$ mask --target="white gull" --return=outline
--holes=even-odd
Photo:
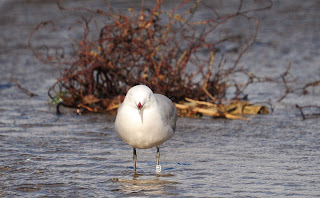
[[[122,140],[133,147],[134,172],[136,172],[136,159],[137,161],[136,149],[146,149],[156,147],[157,149],[157,153],[156,157],[157,161],[156,171],[161,172],[161,167],[159,163],[160,159],[160,145],[171,138],[175,132],[177,117],[177,111],[171,100],[165,96],[160,94],[154,94],[150,88],[144,85],[138,85],[129,89],[123,102],[118,109],[118,110],[115,122],[115,128]]]

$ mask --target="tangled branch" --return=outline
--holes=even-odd
[[[82,11],[105,17],[107,23],[102,26],[95,39],[89,39],[89,34],[93,34],[90,27],[92,20],[82,17],[81,23],[83,30],[82,39],[73,43],[75,55],[72,60],[68,60],[63,49],[57,48],[53,57],[49,52],[49,47],[45,46],[36,49],[32,44],[32,38],[39,29],[50,25],[55,28],[54,21],[43,22],[34,28],[29,37],[29,46],[37,58],[44,63],[58,64],[61,69],[61,74],[57,81],[48,91],[49,97],[54,101],[58,101],[67,107],[81,108],[91,111],[97,111],[114,110],[121,102],[128,88],[137,84],[144,84],[148,86],[155,92],[170,96],[173,101],[177,103],[184,101],[186,97],[191,97],[196,100],[209,101],[213,103],[220,103],[225,98],[226,90],[231,87],[237,88],[234,98],[238,99],[248,85],[259,79],[239,66],[239,62],[245,53],[255,42],[258,33],[259,21],[253,17],[248,17],[248,13],[267,9],[272,6],[272,1],[267,1],[268,5],[248,10],[243,10],[244,1],[240,0],[238,7],[233,14],[221,15],[213,9],[213,13],[216,17],[201,21],[195,19],[194,14],[200,4],[200,0],[191,3],[187,0],[182,1],[170,11],[161,10],[162,1],[157,0],[152,9],[145,8],[143,0],[140,11],[136,11],[132,8],[128,8],[129,14],[118,14],[106,0],[107,11],[99,9],[93,10],[83,7],[67,8],[63,6],[61,1],[58,2],[58,7],[69,12]],[[215,55],[218,51],[217,45],[235,37],[227,35],[215,42],[211,40],[219,27],[236,17],[245,17],[255,27],[253,32],[242,46],[233,65],[228,67],[224,63],[224,55],[216,65]],[[246,85],[241,85],[235,81],[228,80],[236,73],[244,73],[248,78]],[[189,5],[187,10],[181,8]],[[68,27],[71,31],[73,26]]]

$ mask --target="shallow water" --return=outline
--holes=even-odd
[[[138,150],[138,175],[133,175],[132,149],[120,140],[113,128],[114,117],[102,114],[88,114],[79,116],[67,110],[61,115],[56,115],[54,108],[46,104],[48,89],[58,74],[54,68],[37,62],[27,46],[28,35],[34,25],[44,20],[53,18],[60,19],[64,17],[53,3],[42,3],[35,0],[28,4],[23,1],[2,1],[0,5],[0,10],[4,18],[0,19],[0,27],[3,34],[1,38],[0,71],[0,197],[143,197],[147,196],[184,197],[279,197],[287,196],[298,197],[320,197],[320,129],[318,117],[302,121],[298,111],[294,108],[293,104],[319,104],[319,93],[304,97],[291,96],[282,103],[275,103],[274,114],[251,116],[249,121],[214,119],[209,118],[197,119],[179,118],[175,136],[161,147],[161,158],[162,172],[159,176],[155,173],[156,149]],[[293,61],[293,71],[302,82],[320,76],[319,55],[320,44],[313,41],[319,38],[318,1],[310,1],[302,5],[293,1],[275,2],[274,9],[257,14],[262,22],[258,42],[242,61],[252,66],[252,70],[276,73],[282,71],[289,61]],[[254,101],[276,100],[283,90],[280,86],[261,86],[248,89],[249,97]],[[39,95],[30,99],[16,88],[14,79],[18,80],[22,85]],[[280,23],[273,23],[275,13],[282,19]],[[122,8],[124,0],[115,5]],[[39,42],[46,39],[40,37]]]

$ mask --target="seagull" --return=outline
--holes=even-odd
[[[136,149],[146,149],[156,147],[157,149],[156,159],[157,161],[156,170],[157,174],[161,172],[160,159],[160,146],[174,135],[176,127],[177,115],[177,111],[171,100],[166,96],[159,94],[154,94],[148,86],[142,85],[136,85],[128,90],[128,91],[123,102],[118,109],[115,124],[115,128],[121,139],[126,143],[133,147],[133,151],[134,173],[136,173],[136,168],[137,154]]]

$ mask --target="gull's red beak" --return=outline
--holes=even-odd
[[[144,106],[139,102],[137,106],[139,110]]]

